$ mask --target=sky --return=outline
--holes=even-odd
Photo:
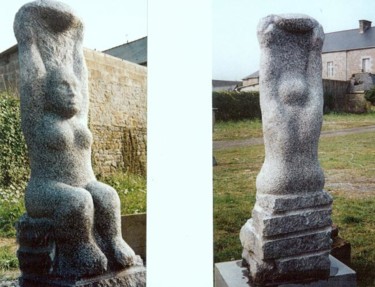
[[[83,21],[85,25],[84,47],[101,51],[123,44],[128,41],[132,41],[147,36],[147,0],[110,0],[104,1],[94,0],[90,1],[62,0],[61,2],[68,4],[77,14]],[[1,37],[0,46],[0,53],[16,44],[16,40],[13,31],[13,22],[16,12],[25,4],[32,1],[26,0],[5,0],[1,1],[0,19],[0,33]]]
[[[375,1],[371,0],[296,0],[213,0],[213,10],[212,14],[213,26],[212,60],[213,64],[212,75],[213,79],[222,80],[240,80],[258,70],[259,66],[260,52],[256,35],[256,30],[259,20],[264,17],[271,14],[294,13],[299,13],[306,14],[316,19],[323,27],[325,33],[359,28],[359,19],[365,19],[373,22],[373,26],[375,26]]]

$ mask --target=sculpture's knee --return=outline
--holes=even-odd
[[[89,192],[79,189],[78,189],[65,196],[64,200],[59,207],[55,210],[54,223],[56,227],[56,233],[58,233],[58,237],[60,242],[71,241],[75,238],[80,238],[84,241],[89,240],[93,225],[94,217],[94,207],[93,200]]]
[[[56,216],[65,218],[67,216],[75,220],[79,220],[83,217],[87,217],[88,216],[93,215],[94,210],[94,206],[93,201],[91,194],[87,191],[83,189],[78,188],[71,191],[63,196],[62,201],[59,207],[56,211]]]
[[[114,210],[120,208],[120,200],[116,190],[109,186],[103,183],[97,181],[93,182],[92,182],[86,186],[86,189],[91,193],[94,203],[95,206],[99,208],[110,209]]]

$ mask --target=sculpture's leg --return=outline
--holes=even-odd
[[[89,183],[85,188],[91,193],[94,202],[95,214],[95,235],[99,245],[109,260],[108,264],[110,270],[117,270],[122,269],[127,266],[138,265],[141,261],[140,257],[136,255],[129,245],[123,240],[121,230],[121,220],[120,201],[117,192],[111,187],[103,183],[96,181]]]
[[[107,268],[107,259],[95,242],[93,235],[94,209],[92,197],[90,193],[85,189],[74,187],[61,183],[50,181],[33,180],[29,184],[25,198],[26,202],[26,206],[29,216],[36,218],[46,217],[52,219],[54,224],[57,257],[57,262],[54,263],[54,274],[66,277],[79,277],[102,274]],[[46,207],[42,210],[40,206]]]

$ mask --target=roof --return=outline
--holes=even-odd
[[[142,38],[141,38],[134,41],[123,44],[103,51],[103,53],[104,53],[132,62],[145,65],[147,64],[147,36]]]
[[[9,55],[10,54],[17,53],[18,51],[18,45],[16,44],[6,50],[0,53],[0,58],[2,58]]]
[[[334,52],[361,49],[371,48],[375,47],[375,27],[369,27],[364,33],[360,33],[358,28],[356,29],[334,32],[325,34],[325,38],[322,50],[322,53]]]
[[[246,77],[241,80],[246,80],[254,78],[259,78],[259,70]]]
[[[214,91],[230,90],[234,90],[236,87],[241,85],[242,83],[241,81],[237,81],[219,80],[212,80],[212,87]]]
[[[212,80],[212,86],[215,87],[216,87],[233,86],[238,85],[242,83],[241,81],[237,81],[221,80]]]

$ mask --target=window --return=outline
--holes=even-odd
[[[331,61],[332,62],[327,62],[327,77],[333,77],[333,71],[334,73],[333,68],[334,70],[333,66],[333,62]]]
[[[362,72],[370,72],[370,58],[362,58]]]

